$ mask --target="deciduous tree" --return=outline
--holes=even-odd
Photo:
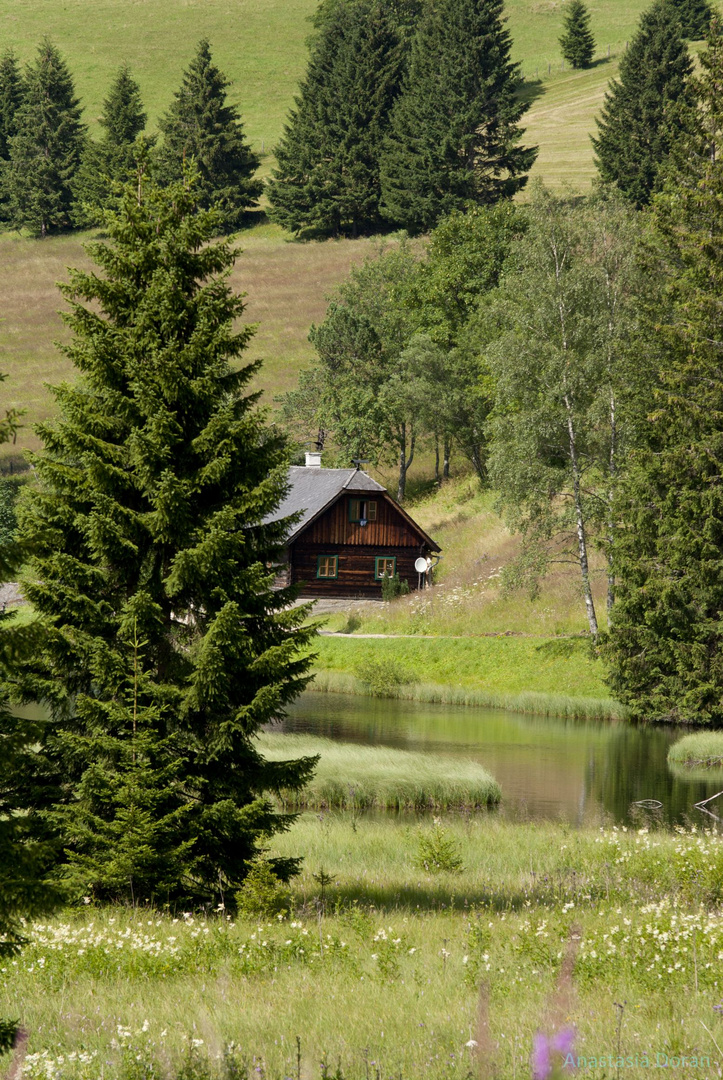
[[[611,601],[613,596],[612,495],[626,446],[627,420],[622,404],[630,381],[628,353],[624,349],[634,326],[633,283],[637,225],[631,212],[619,202],[598,200],[580,208],[572,198],[557,198],[539,189],[529,211],[529,230],[517,246],[496,298],[482,314],[480,336],[488,339],[483,353],[496,382],[494,410],[490,424],[490,475],[511,525],[523,534],[524,548],[520,568],[533,576],[544,571],[551,560],[574,561],[579,568],[590,633],[597,638],[599,625],[591,581],[591,551],[597,542],[607,554]]]
[[[448,475],[450,449],[453,442],[472,465],[481,481],[486,482],[487,442],[485,424],[491,405],[490,387],[480,360],[480,349],[470,326],[482,297],[497,286],[500,274],[514,242],[525,229],[525,218],[512,203],[506,201],[491,207],[474,208],[466,213],[456,212],[441,220],[431,234],[425,253],[410,284],[408,301],[415,311],[420,333],[410,342],[407,360],[431,392],[421,396],[422,412],[428,428],[444,445],[444,476]]]
[[[405,349],[416,327],[415,315],[406,301],[408,287],[416,268],[416,260],[408,245],[403,244],[356,268],[334,297],[323,322],[309,334],[319,356],[319,365],[301,374],[299,390],[286,396],[284,406],[286,417],[298,425],[302,421],[309,435],[323,428],[330,433],[339,449],[340,458],[345,464],[355,457],[398,463],[397,496],[401,502],[405,494],[407,472],[413,461],[420,437],[425,433],[420,396],[428,391],[405,365]]]

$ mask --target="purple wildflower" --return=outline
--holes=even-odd
[[[533,1080],[551,1080],[555,1076],[559,1076],[559,1070],[555,1067],[563,1064],[568,1055],[573,1052],[574,1042],[574,1031],[570,1028],[564,1028],[550,1036],[539,1032],[534,1036],[532,1060]]]

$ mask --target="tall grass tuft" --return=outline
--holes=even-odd
[[[684,736],[670,747],[668,754],[668,762],[683,765],[688,767],[723,768],[723,732],[699,732]]]
[[[433,703],[495,708],[529,714],[570,719],[626,719],[630,711],[622,704],[612,699],[573,696],[538,692],[506,693],[421,682],[411,682],[387,687],[383,696],[396,699]],[[346,672],[322,670],[316,672],[311,689],[321,692],[371,696],[381,696],[371,691],[368,683]]]
[[[414,810],[441,810],[477,808],[498,803],[501,797],[501,788],[479,763],[402,750],[343,743],[313,736],[272,733],[266,732],[259,737],[260,749],[269,760],[321,754],[313,780],[300,792],[282,790],[278,795],[284,806],[291,809]]]
[[[698,732],[683,737],[670,747],[667,757],[668,766],[673,774],[683,780],[692,781],[718,782],[723,788],[723,732]]]

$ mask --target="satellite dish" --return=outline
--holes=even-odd
[[[418,557],[415,562],[415,569],[419,574],[426,573],[428,568],[426,559],[422,557]]]

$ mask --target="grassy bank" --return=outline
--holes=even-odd
[[[492,707],[553,716],[623,718],[627,710],[607,694],[602,663],[591,654],[588,641],[576,638],[557,640],[507,637],[487,638],[373,638],[321,636],[315,644],[316,653],[314,690],[369,694],[420,701]]]
[[[647,1080],[654,1065],[695,1056],[702,1065],[673,1065],[675,1076],[698,1080],[719,1076],[723,1030],[719,952],[723,949],[723,921],[718,904],[723,882],[723,842],[717,835],[575,831],[552,825],[511,826],[486,814],[448,822],[445,829],[465,868],[459,873],[431,874],[417,868],[420,843],[433,827],[310,813],[273,846],[278,853],[306,852],[304,871],[293,887],[292,911],[285,919],[238,920],[192,914],[171,916],[154,911],[82,908],[30,929],[31,945],[1,973],[0,1015],[21,1015],[30,1035],[25,1075],[29,1080],[85,1080],[176,1075],[185,1059],[184,1080],[220,1073],[223,1046],[233,1042],[237,1061],[248,1062],[225,1076],[315,1079],[322,1075],[349,1080],[488,1077],[529,1079],[533,1036],[562,1026],[574,1028],[575,1054],[595,1063],[573,1075],[612,1080],[617,1066],[597,1063],[604,1056],[625,1056],[620,1076]],[[561,976],[562,956],[567,956],[572,977]],[[188,1069],[189,1047],[197,1063]]]
[[[312,781],[300,792],[283,791],[280,796],[284,806],[292,809],[425,810],[472,809],[499,802],[501,795],[499,786],[486,770],[476,762],[389,748],[364,746],[305,735],[263,733],[258,739],[264,756],[272,760],[321,755]]]

